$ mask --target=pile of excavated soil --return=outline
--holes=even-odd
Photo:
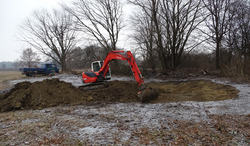
[[[135,102],[140,100],[137,98],[138,86],[136,82],[126,82],[116,81],[110,82],[108,87],[101,87],[97,89],[91,90],[83,90],[79,88],[74,87],[71,83],[67,83],[58,79],[54,79],[48,80],[32,83],[28,82],[22,82],[15,85],[13,89],[9,90],[11,91],[0,96],[0,112],[24,109],[41,109],[61,105],[70,105],[89,104],[93,102]]]
[[[90,100],[92,99],[97,101],[114,102],[139,102],[139,98],[137,96],[139,89],[137,82],[127,81],[111,81],[113,82],[108,82],[108,87],[104,87],[93,90],[86,91],[84,92],[88,94]]]
[[[77,88],[72,85],[72,84],[61,81],[58,79],[54,79],[48,80],[32,83],[28,82],[24,82],[16,84],[14,88],[10,90],[10,92],[0,95],[0,112],[24,109],[42,109],[44,108],[62,105],[77,105],[82,104],[87,105],[92,103],[101,102],[139,102],[139,98],[137,96],[138,90],[138,86],[136,82],[126,81],[114,81],[108,82],[109,86],[97,88],[92,90],[83,90],[81,87]],[[186,101],[207,101],[222,100],[229,99],[237,97],[238,90],[231,86],[219,84],[209,81],[190,81],[186,82],[176,82],[154,83],[147,84],[154,89],[159,93],[158,99],[152,100],[151,103],[173,102]]]
[[[0,97],[0,111],[6,111],[24,109],[40,109],[48,107],[51,107],[59,105],[71,104],[73,105],[86,103],[87,95],[82,92],[77,88],[73,86],[72,85],[72,84],[61,81],[58,79],[53,79],[51,80],[45,80],[41,82],[36,82],[32,83],[28,82],[23,82],[16,84],[14,88],[10,90],[10,92]]]

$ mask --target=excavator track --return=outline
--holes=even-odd
[[[92,90],[103,87],[107,87],[110,85],[106,82],[96,82],[92,83],[89,83],[78,87],[79,89],[84,90]]]

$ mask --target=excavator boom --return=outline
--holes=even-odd
[[[129,64],[134,76],[135,76],[135,78],[139,85],[140,85],[145,82],[144,81],[140,71],[132,54],[130,51],[111,51],[107,56],[105,60],[104,61],[102,68],[99,70],[99,74],[103,76],[104,78],[109,68],[109,65],[110,61],[115,60],[123,60],[128,61]]]

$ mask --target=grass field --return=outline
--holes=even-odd
[[[26,78],[26,76],[21,74],[21,72],[17,71],[0,71],[0,90],[3,90],[10,87],[10,85],[8,83],[9,80],[14,80],[19,79]]]

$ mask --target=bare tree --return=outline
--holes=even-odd
[[[130,2],[140,7],[143,12],[151,19],[147,19],[153,23],[152,28],[154,28],[149,31],[153,31],[155,42],[157,46],[157,50],[158,54],[163,70],[169,69],[173,70],[181,63],[182,59],[183,52],[185,51],[187,52],[191,50],[202,42],[201,40],[194,40],[190,41],[191,35],[196,30],[200,23],[204,21],[201,13],[201,0],[191,0],[187,1],[179,0],[145,0],[147,1],[139,0],[130,0]]]
[[[202,18],[203,14],[201,11],[202,7],[201,6],[201,0],[191,0],[187,1],[179,0],[173,0],[165,1],[163,0],[161,4],[161,10],[162,8],[161,16],[164,29],[165,45],[166,49],[170,51],[170,58],[169,63],[170,62],[168,65],[170,69],[175,69],[181,62],[184,51],[188,52],[201,43],[204,40],[199,40],[198,37],[192,39],[192,41],[189,41],[193,32],[196,30],[200,23],[201,23],[205,20]]]
[[[67,63],[71,68],[72,70],[77,69],[89,68],[92,62],[98,60],[104,60],[106,56],[104,52],[104,49],[96,45],[91,45],[89,46],[84,47],[86,48],[82,48],[78,47],[72,50],[69,56]]]
[[[122,6],[120,2],[120,0],[75,0],[75,1],[72,8],[66,7],[68,6],[63,6],[67,11],[75,17],[77,21],[78,27],[81,31],[97,41],[101,46],[107,50],[107,52],[111,50],[116,50],[116,46],[119,36],[120,31],[123,27],[122,22]]]
[[[231,20],[229,25],[229,29],[226,36],[227,48],[228,53],[229,51],[228,62],[225,62],[229,65],[229,69],[235,68],[235,72],[238,72],[238,75],[244,76],[246,73],[250,74],[250,67],[249,63],[250,57],[250,15],[249,17],[250,9],[250,4],[248,0],[238,0],[234,5],[230,8],[229,15],[234,15]]]
[[[160,13],[160,4],[161,0],[127,0],[131,3],[139,7],[143,14],[142,13],[142,18],[141,20],[139,16],[136,21],[137,21],[140,23],[134,22],[140,25],[139,27],[145,27],[145,28],[137,29],[137,31],[142,31],[138,33],[140,33],[143,31],[147,31],[146,33],[148,34],[150,34],[145,36],[147,36],[151,39],[150,36],[151,35],[153,35],[152,38],[155,40],[144,40],[142,40],[146,38],[142,38],[141,42],[150,41],[156,45],[156,50],[163,70],[167,70],[166,57],[166,53],[168,53],[169,52],[165,52],[164,41],[162,36],[163,33],[161,20]],[[148,26],[149,23],[152,26],[149,26],[150,29],[147,28]],[[143,26],[143,24],[141,25],[141,23],[142,23],[147,24]],[[139,38],[137,36],[137,43]],[[149,22],[147,22],[145,23],[145,20]],[[145,34],[140,34],[142,35],[146,35]],[[152,43],[151,46],[153,46]]]
[[[141,11],[137,13],[133,16],[132,26],[133,24],[134,32],[133,37],[136,44],[138,46],[142,53],[141,53],[145,63],[144,68],[149,67],[153,70],[151,71],[155,71],[157,60],[157,46],[155,40],[155,33],[153,21],[149,15],[147,15]]]
[[[85,67],[83,66],[87,63],[85,61],[84,63],[83,56],[83,49],[79,47],[77,47],[73,49],[68,57],[67,62],[67,66],[71,67],[70,68],[70,70],[81,69]]]
[[[225,35],[228,30],[229,25],[231,20],[233,17],[233,15],[228,15],[231,5],[234,0],[202,0],[204,5],[208,11],[209,15],[208,19],[206,19],[206,25],[210,31],[209,33],[205,32],[213,41],[216,45],[215,49],[216,55],[216,69],[220,69],[221,64],[220,61],[220,52],[222,45],[222,41],[225,36]]]
[[[24,24],[21,28],[21,34],[22,40],[26,41],[29,44],[61,65],[62,71],[66,70],[66,63],[67,57],[70,52],[75,46],[77,41],[76,40],[76,36],[75,25],[73,22],[71,15],[67,14],[67,13],[56,10],[53,11],[53,13],[49,13],[48,11],[44,10],[42,11],[35,11],[32,18],[26,20]]]
[[[19,60],[17,61],[19,66],[31,68],[32,67],[36,67],[40,60],[41,60],[37,53],[32,50],[31,48],[26,48],[28,49],[23,50]]]

